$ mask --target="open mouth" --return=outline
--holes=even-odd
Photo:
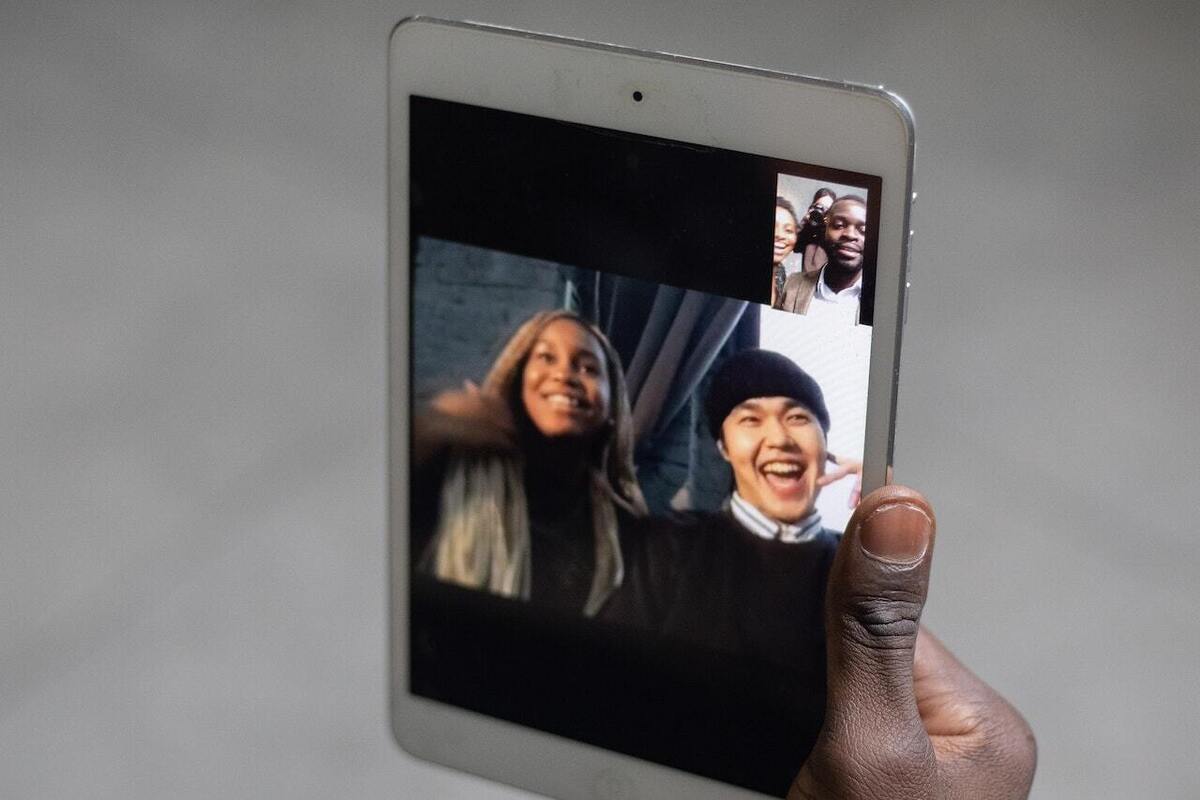
[[[569,412],[584,410],[590,409],[590,404],[582,396],[571,394],[554,392],[554,393],[543,394],[543,398],[550,407],[554,409]]]
[[[763,477],[765,481],[776,493],[786,497],[807,493],[808,489],[808,483],[805,479],[806,471],[805,465],[799,461],[783,460],[775,460],[763,463],[759,468],[759,472]]]

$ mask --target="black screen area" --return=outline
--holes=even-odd
[[[771,248],[769,237],[779,172],[795,172],[819,179],[878,188],[879,178],[858,173],[784,161],[414,96],[411,100],[410,207],[414,248],[419,236],[430,236],[764,304],[770,301],[769,285],[757,276]],[[861,321],[869,324],[873,305],[873,270],[865,271]],[[869,218],[877,216],[878,190],[870,192]],[[874,238],[866,259],[874,261]]]

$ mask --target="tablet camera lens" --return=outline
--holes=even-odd
[[[643,98],[643,95],[641,91],[634,91],[632,95],[634,102],[641,102]]]

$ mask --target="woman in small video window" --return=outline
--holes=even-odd
[[[801,268],[805,273],[815,273],[820,271],[828,261],[828,257],[821,243],[824,235],[825,217],[837,198],[833,190],[823,186],[815,192],[809,207],[800,223],[800,228],[797,235],[796,251],[802,253]]]
[[[634,474],[632,422],[624,376],[617,356],[607,338],[592,324],[568,310],[536,313],[511,336],[481,384],[437,396],[429,412],[417,418],[413,445],[419,480],[413,486],[413,508],[436,503],[427,520],[433,538],[424,548],[418,568],[439,580],[593,617],[621,582],[623,569],[618,529],[622,517],[646,515],[646,506]],[[431,492],[419,497],[422,472]]]
[[[776,308],[782,299],[784,283],[787,277],[784,262],[797,248],[797,238],[799,230],[799,220],[794,207],[788,200],[781,196],[776,196],[775,214],[771,306]]]

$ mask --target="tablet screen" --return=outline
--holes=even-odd
[[[414,96],[410,98],[410,401],[411,417],[409,689],[415,695],[781,797],[819,731],[824,701],[825,663],[821,609],[829,564],[854,505],[864,450],[881,179],[870,175]]]

